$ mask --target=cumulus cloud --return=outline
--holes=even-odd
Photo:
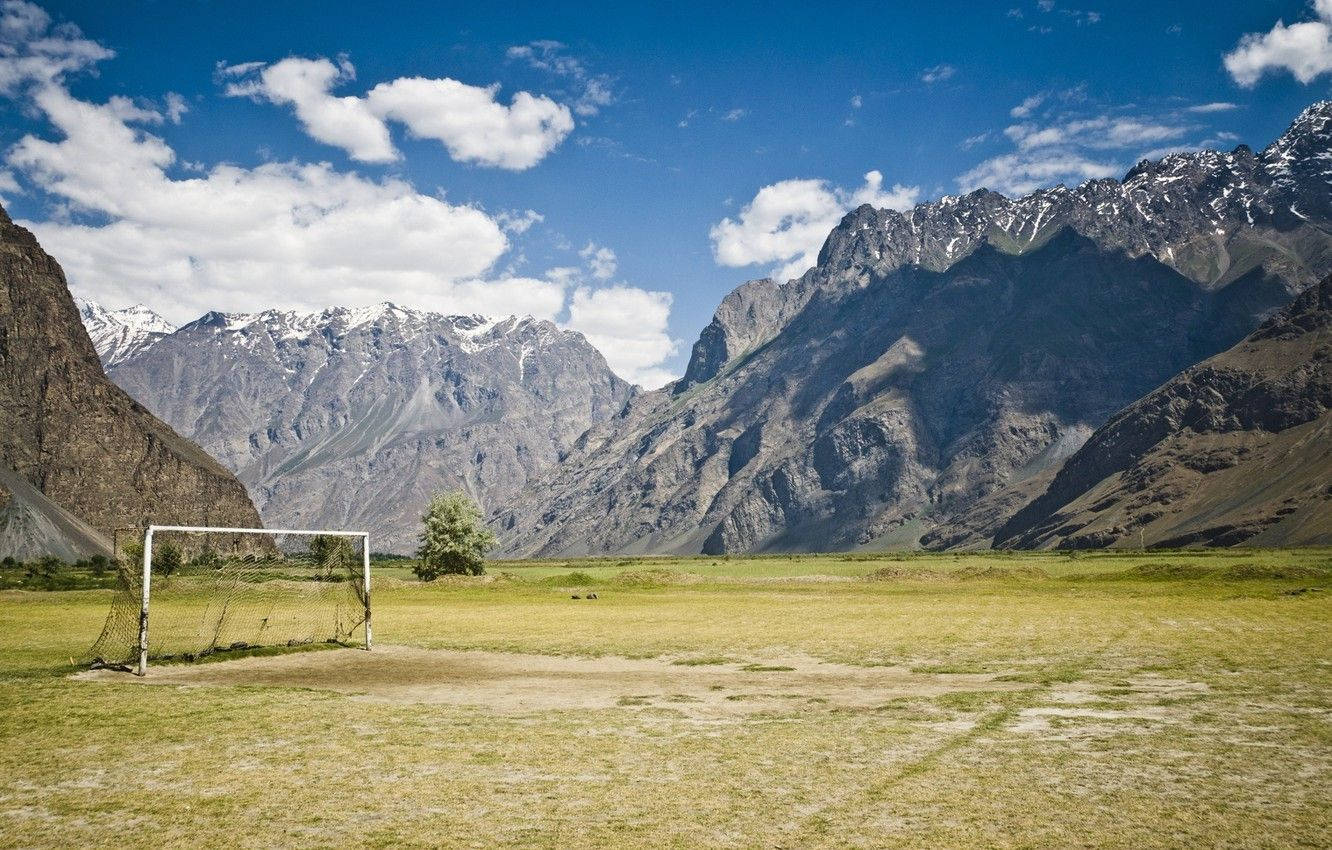
[[[680,342],[670,337],[667,327],[672,301],[671,293],[650,291],[623,285],[615,285],[594,289],[583,285],[574,290],[569,306],[568,327],[581,333],[602,352],[614,371],[625,379],[649,389],[659,388],[678,376],[659,365],[678,352]]]
[[[439,141],[456,161],[515,170],[530,169],[560,144],[575,124],[568,108],[546,97],[519,91],[507,106],[498,100],[499,84],[481,87],[446,78],[405,77],[377,84],[364,96],[336,96],[331,90],[355,79],[355,68],[345,56],[337,60],[291,57],[269,65],[244,64],[220,67],[219,74],[229,80],[224,93],[291,106],[308,134],[317,140],[343,149],[356,161],[389,162],[401,157],[392,142],[387,121],[401,123],[412,137]]]
[[[711,228],[710,234],[716,261],[724,266],[739,267],[755,264],[779,263],[771,275],[778,280],[787,280],[798,276],[815,264],[818,252],[829,233],[848,211],[863,204],[900,210],[913,207],[920,195],[919,188],[894,185],[891,190],[884,190],[882,173],[870,170],[862,187],[849,191],[817,179],[790,179],[762,187],[735,219],[726,218]]]
[[[620,376],[647,386],[658,386],[674,377],[660,365],[679,350],[667,331],[672,296],[623,284],[603,285],[615,272],[614,251],[588,243],[589,284],[578,269],[553,269],[536,277],[493,271],[510,246],[507,234],[520,234],[544,218],[534,210],[488,213],[421,193],[401,179],[371,179],[322,163],[272,162],[254,168],[181,162],[165,140],[145,130],[183,117],[185,104],[167,95],[163,112],[121,96],[100,104],[74,98],[60,78],[88,64],[57,63],[45,66],[28,63],[5,92],[48,122],[55,138],[26,135],[7,152],[0,174],[0,193],[20,193],[17,172],[59,211],[51,221],[23,221],[61,263],[78,294],[114,306],[145,302],[175,321],[188,321],[208,310],[315,309],[334,305],[363,306],[389,299],[409,306],[449,313],[513,314],[516,310],[584,332]],[[53,54],[55,49],[22,47],[21,38],[49,38],[55,30],[39,8],[12,2],[1,6],[0,59]],[[269,66],[253,64],[228,74],[234,83]],[[111,52],[79,47],[78,55],[108,57]],[[351,72],[333,65],[333,79]],[[59,33],[79,40],[67,25]]]
[[[612,249],[589,242],[579,253],[588,265],[589,271],[593,277],[599,280],[607,280],[614,276],[618,267],[618,262],[616,254]]]
[[[227,84],[224,92],[230,97],[244,96],[293,107],[296,116],[311,137],[323,143],[342,148],[354,159],[367,162],[386,162],[399,158],[387,126],[381,118],[372,112],[366,100],[354,96],[334,97],[329,91],[336,86],[355,79],[355,67],[343,56],[335,63],[325,58],[307,59],[292,57],[270,65],[255,67],[254,63],[221,67],[221,76],[239,79]]]
[[[0,5],[0,95],[10,96],[28,84],[46,84],[62,79],[65,75],[92,67],[97,62],[114,56],[114,52],[84,37],[78,27],[68,23],[55,25],[47,12],[35,4],[18,0],[4,0]]]
[[[534,210],[529,209],[524,211],[501,211],[494,216],[497,222],[505,232],[517,235],[525,233],[533,226],[544,221],[544,216]]]
[[[497,102],[498,85],[475,87],[450,79],[429,79],[416,77],[399,79],[375,86],[366,97],[374,114],[403,123],[412,136],[437,140],[444,144],[454,160],[517,170],[529,168],[538,163],[560,143],[575,126],[568,108],[547,98],[520,91],[514,95],[508,107]]]
[[[591,73],[584,61],[568,53],[566,45],[556,40],[537,40],[524,45],[517,45],[507,48],[506,55],[509,59],[522,61],[534,68],[568,80],[573,87],[572,111],[581,116],[588,117],[598,114],[600,110],[614,102],[613,81],[608,75]]]
[[[1332,0],[1314,0],[1313,9],[1316,19],[1288,25],[1279,19],[1268,33],[1246,33],[1232,51],[1223,56],[1224,66],[1234,80],[1243,87],[1252,87],[1269,71],[1289,71],[1300,83],[1308,84],[1319,76],[1332,70]]]
[[[84,103],[57,85],[36,91],[32,102],[62,137],[57,142],[27,135],[7,153],[7,163],[74,213],[69,220],[26,222],[65,267],[73,284],[84,294],[109,303],[148,303],[175,319],[187,319],[208,309],[246,310],[270,306],[291,308],[374,303],[389,294],[396,300],[454,312],[511,312],[509,293],[468,283],[486,272],[509,247],[499,224],[480,210],[418,193],[399,180],[374,181],[321,164],[270,163],[251,169],[219,164],[198,176],[173,178],[174,151],[161,139],[135,126],[123,105]],[[524,303],[553,316],[562,300],[537,287]]]
[[[188,112],[190,108],[184,97],[178,93],[174,92],[168,92],[165,97],[165,114],[168,121],[173,124],[180,124],[183,116]]]

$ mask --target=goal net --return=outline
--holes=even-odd
[[[369,535],[359,532],[268,530],[152,526],[138,540],[122,545],[118,555],[119,583],[107,620],[87,659],[96,666],[136,666],[142,675],[150,659],[194,660],[220,651],[325,643],[370,646]]]

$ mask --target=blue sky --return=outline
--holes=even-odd
[[[1121,173],[1137,159],[1175,149],[1267,145],[1309,102],[1329,96],[1332,2],[1036,2],[897,4],[368,4],[326,3],[117,2],[5,3],[0,58],[0,196],[64,264],[76,292],[118,308],[141,300],[179,322],[206,310],[306,309],[383,300],[449,312],[534,313],[586,332],[622,375],[651,386],[681,372],[691,344],[722,296],[746,278],[799,272],[843,210],[860,201],[901,207],[983,185],[1017,194],[1038,186]]]

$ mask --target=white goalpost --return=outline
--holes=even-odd
[[[145,674],[151,658],[192,660],[219,652],[324,643],[372,648],[369,532],[349,531],[151,525],[144,529],[140,553],[130,543],[121,562],[119,588],[102,633],[88,654],[93,664]]]

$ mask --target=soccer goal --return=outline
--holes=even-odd
[[[143,676],[150,660],[194,660],[217,652],[326,643],[371,648],[370,555],[367,532],[167,526],[153,526],[118,552],[119,585],[101,635],[88,653],[94,666],[134,669]]]

